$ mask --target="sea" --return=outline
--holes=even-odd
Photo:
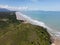
[[[19,11],[22,13],[26,15],[27,16],[31,17],[33,19],[44,22],[46,25],[52,29],[53,29],[53,31],[58,35],[56,36],[60,36],[60,11]]]

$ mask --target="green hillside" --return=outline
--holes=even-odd
[[[13,18],[12,20],[4,21],[0,21],[0,45],[50,45],[51,43],[50,36],[48,32],[47,33],[47,29],[44,28],[39,26],[34,25],[27,23],[26,24],[16,20],[14,21],[13,22]]]

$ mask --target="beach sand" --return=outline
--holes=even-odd
[[[50,45],[60,45],[60,38],[54,38],[54,42]]]
[[[54,45],[60,45],[60,38],[56,39],[55,39],[54,43],[56,44]]]

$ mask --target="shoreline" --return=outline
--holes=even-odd
[[[60,38],[58,37],[53,37],[52,40],[52,44],[50,45],[60,45]]]
[[[35,25],[41,26],[48,29],[47,31],[50,32],[48,31],[53,29],[51,29],[51,28],[45,25],[46,24],[42,22],[37,20],[32,19],[29,17],[19,12],[16,12],[17,21],[18,20],[23,20],[24,22],[22,23],[29,23]],[[60,39],[59,41],[60,38],[58,40],[58,37],[53,36],[55,37],[51,36],[52,44],[50,45],[56,45],[60,44],[59,42],[60,42]],[[51,32],[52,32],[53,31],[51,31]],[[51,33],[49,33],[49,34],[50,34]]]

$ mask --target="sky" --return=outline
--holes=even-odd
[[[60,11],[60,0],[0,0],[0,8],[6,8],[16,10],[38,10],[51,11]]]

